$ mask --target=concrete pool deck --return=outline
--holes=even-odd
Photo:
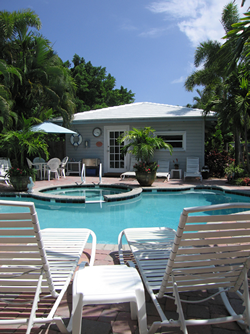
[[[119,304],[85,306],[83,310],[82,330],[82,334],[95,334],[99,333],[106,334],[138,334],[137,322],[130,319],[129,303],[123,303]],[[209,179],[201,181],[192,179],[183,180],[173,179],[166,183],[163,179],[157,179],[151,187],[153,189],[161,188],[172,189],[179,189],[189,187],[204,186],[219,187],[225,190],[250,195],[250,187],[245,187],[231,186],[227,184],[226,179]],[[209,316],[219,316],[228,315],[219,295],[209,301],[195,305],[184,305],[184,311],[189,318],[209,318]],[[246,333],[235,323],[229,323],[210,326],[195,326],[189,327],[189,334],[234,334]],[[97,247],[95,265],[119,265],[117,245],[108,245],[98,244]],[[47,186],[60,186],[78,183],[82,183],[80,177],[68,176],[66,178],[39,181],[35,182],[35,189],[43,188]],[[69,319],[69,314],[71,310],[71,284],[68,290],[58,308],[56,314],[63,317],[66,323]],[[27,314],[31,306],[6,308],[0,300],[0,317],[9,314],[12,318],[21,317],[22,313]],[[146,294],[147,320],[149,325],[153,322],[159,319],[158,315],[154,306],[147,293]],[[139,186],[136,180],[129,178],[123,180],[113,177],[103,177],[102,183],[107,184],[127,184],[135,187]],[[25,327],[12,325],[11,326],[0,326],[0,334],[10,333],[21,334],[25,333]],[[32,328],[32,334],[44,333],[52,334],[60,333],[55,325],[48,326],[48,328],[44,326]],[[163,301],[164,309],[168,318],[175,318],[175,313],[176,307],[172,301],[164,299]],[[208,295],[208,291],[200,291],[195,293],[189,293],[185,294],[185,298],[195,299],[200,296],[204,297]],[[230,298],[236,310],[243,308],[239,299],[235,294],[230,294]],[[0,191],[1,195],[13,193],[13,188],[4,184],[0,184]],[[47,299],[46,302],[40,304],[39,311],[41,313],[50,308],[50,303]],[[99,183],[99,177],[86,177],[86,183]],[[90,253],[88,244],[81,258],[83,261],[87,259]],[[162,331],[162,333],[182,333],[178,328],[174,328],[167,331]],[[129,250],[127,250],[125,259],[129,260],[132,256]]]

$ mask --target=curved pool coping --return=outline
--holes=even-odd
[[[186,191],[194,189],[199,190],[199,189],[210,190],[217,190],[226,193],[230,194],[234,194],[242,196],[250,197],[250,190],[245,190],[229,189],[222,186],[208,185],[201,185],[181,186],[177,188],[148,187],[140,187],[136,186],[126,185],[109,184],[105,183],[98,186],[106,187],[123,188],[130,188],[131,191],[123,193],[111,195],[105,195],[105,202],[111,202],[120,201],[133,198],[139,196],[142,192],[147,193],[156,193],[173,192]],[[89,184],[78,185],[70,184],[61,186],[43,187],[36,189],[34,189],[32,193],[24,192],[0,192],[0,197],[13,197],[32,198],[44,201],[50,202],[73,203],[85,203],[85,196],[80,197],[78,196],[70,196],[68,197],[63,195],[47,194],[41,192],[49,189],[58,189],[69,188],[73,186],[78,187],[85,187],[83,186],[94,187],[99,185]],[[90,204],[88,201],[86,204]]]
[[[64,203],[90,203],[86,201],[86,196],[72,196],[60,195],[45,193],[45,191],[52,190],[72,188],[72,187],[77,188],[82,188],[86,187],[91,188],[111,188],[109,187],[120,189],[130,189],[130,191],[111,195],[104,195],[104,202],[109,202],[120,201],[124,200],[131,199],[140,195],[142,191],[142,188],[134,188],[130,186],[126,185],[121,185],[103,184],[97,185],[99,184],[88,184],[74,185],[70,185],[58,186],[46,187],[40,188],[35,190],[30,194],[33,198],[45,201],[52,201]]]

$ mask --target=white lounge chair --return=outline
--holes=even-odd
[[[186,177],[199,177],[202,182],[202,175],[200,171],[199,170],[199,158],[193,158],[187,157],[186,164],[186,172],[184,172],[184,181]]]
[[[128,177],[135,177],[136,175],[135,171],[133,171],[134,169],[134,167],[133,167],[137,162],[136,158],[134,156],[130,156],[130,164],[129,171],[123,173],[119,176],[123,179],[125,179],[126,175]]]
[[[9,178],[6,176],[8,171],[12,166],[11,165],[10,159],[6,157],[0,157],[0,181],[4,181],[7,185],[10,185]]]
[[[170,178],[169,165],[169,161],[163,160],[159,160],[158,163],[159,166],[156,174],[156,177],[165,178],[166,178],[168,182]]]
[[[159,327],[180,327],[184,333],[188,333],[187,326],[192,325],[208,325],[236,321],[241,325],[250,329],[250,308],[247,273],[250,267],[250,203],[232,203],[184,209],[181,215],[177,232],[170,229],[151,228],[151,229],[136,228],[123,230],[118,239],[120,263],[124,264],[122,249],[122,236],[125,235],[138,267],[140,274],[162,320],[152,324],[148,334],[156,332]],[[186,320],[184,314],[181,303],[190,300],[181,300],[179,293],[211,289],[210,299],[214,297],[214,289],[218,289],[224,303],[230,315],[212,319],[192,320]],[[174,299],[177,306],[178,320],[168,320],[161,307],[160,298],[170,296]],[[235,292],[242,298],[245,311],[239,315],[235,313],[226,296],[226,292]],[[240,213],[230,214],[224,213],[229,209],[239,209]],[[212,211],[215,215],[203,215]],[[197,300],[192,302],[201,302]]]
[[[90,235],[92,236],[92,249],[90,263],[91,267],[94,263],[96,244],[96,239],[95,235],[91,230],[84,228],[51,228],[40,230],[37,214],[35,208],[34,203],[30,202],[6,201],[1,200],[0,203],[1,210],[0,215],[0,291],[2,301],[15,304],[15,299],[22,296],[31,295],[29,301],[32,306],[30,313],[26,318],[22,318],[21,314],[15,319],[0,319],[0,327],[8,325],[22,325],[27,326],[26,334],[30,333],[33,326],[37,324],[56,323],[60,331],[64,333],[71,331],[71,328],[66,328],[61,318],[54,315],[69,285],[87,241]],[[44,298],[43,293],[46,293],[50,298],[54,299],[53,307],[40,317],[36,315],[39,299]],[[5,209],[6,206],[10,207]]]

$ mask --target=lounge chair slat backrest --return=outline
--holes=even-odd
[[[42,291],[48,291],[52,294],[57,295],[53,283],[50,272],[45,250],[41,238],[39,225],[35,208],[33,203],[14,202],[16,207],[19,207],[22,211],[24,207],[27,212],[15,213],[0,213],[0,265],[1,269],[0,276],[0,291],[15,292],[23,292],[26,290],[30,292],[36,291],[37,285],[37,276],[38,278],[42,269],[44,273],[42,285]],[[4,273],[9,269],[7,277]],[[6,202],[0,201],[1,206]]]
[[[32,304],[32,309],[16,319],[7,319],[8,313],[0,319],[0,326],[16,324],[27,325],[26,334],[29,334],[34,324],[41,324],[55,322],[62,333],[66,333],[70,331],[70,325],[68,330],[60,317],[54,315],[69,285],[77,266],[86,243],[91,234],[92,238],[91,257],[89,263],[92,267],[95,257],[96,241],[96,237],[93,231],[85,228],[48,228],[40,231],[39,223],[34,203],[30,202],[8,201],[0,200],[0,288],[1,300],[6,303],[14,304],[19,297]],[[41,292],[50,297],[50,303],[54,300],[53,306],[51,303],[49,309],[42,313],[40,318],[37,311]]]
[[[184,209],[181,215],[178,228],[166,269],[158,297],[162,297],[164,293],[172,291],[172,276],[177,283],[178,287],[178,291],[200,290],[204,289],[226,287],[234,291],[238,290],[244,279],[242,272],[245,268],[250,268],[250,212],[235,214],[221,214],[221,210],[231,208],[250,209],[250,204],[246,203],[239,203],[231,205],[225,204],[203,207],[196,209],[192,208],[188,209]],[[209,211],[212,209],[220,214],[209,216],[197,215],[203,211]],[[195,217],[189,214],[196,213]]]
[[[169,172],[169,161],[165,160],[158,160],[158,164],[159,166],[157,170],[157,172]]]
[[[3,157],[0,157],[0,168],[5,171],[7,171],[10,167],[11,169],[11,164],[10,159],[6,157],[7,158]]]
[[[187,158],[187,162],[186,171],[188,173],[194,173],[199,172],[199,158]]]

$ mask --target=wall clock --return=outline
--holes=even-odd
[[[94,127],[93,134],[95,137],[99,137],[102,133],[102,130],[100,128],[96,127],[95,129]]]

